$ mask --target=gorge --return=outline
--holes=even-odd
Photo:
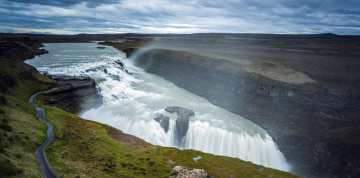
[[[0,73],[1,94],[0,114],[2,118],[1,143],[2,152],[1,166],[8,165],[21,168],[24,172],[14,168],[10,174],[39,175],[30,152],[43,138],[39,121],[29,119],[35,114],[25,103],[32,94],[55,86],[62,89],[39,96],[35,102],[46,110],[46,118],[53,123],[56,138],[46,151],[49,161],[60,176],[147,176],[169,175],[171,168],[178,164],[206,170],[212,176],[226,175],[226,177],[252,175],[287,177],[294,176],[274,169],[287,171],[305,177],[356,177],[359,173],[358,133],[359,81],[357,37],[327,34],[315,35],[210,34],[172,35],[127,35],[100,36],[40,36],[4,38],[1,44],[2,67]],[[42,45],[32,39],[49,42],[40,50]],[[109,40],[97,44],[89,40]],[[63,39],[71,43],[53,43]],[[44,54],[27,61],[22,61],[40,54]],[[24,166],[20,158],[24,159],[29,166]],[[33,145],[29,150],[27,143]]]
[[[96,43],[76,43],[72,44],[45,44],[45,48],[50,53],[27,61],[27,63],[33,65],[41,72],[46,72],[51,75],[90,76],[95,80],[104,104],[96,108],[80,111],[80,116],[87,119],[110,125],[121,130],[126,133],[134,135],[156,145],[186,149],[193,149],[215,154],[235,157],[280,170],[289,171],[290,167],[272,139],[263,129],[240,116],[214,106],[205,99],[192,94],[157,76],[148,73],[133,65],[131,60],[125,58],[125,55],[113,48],[96,49]],[[178,106],[192,110],[195,114],[184,117],[165,111],[168,106]],[[168,131],[162,129],[160,124],[154,118],[160,114],[165,115],[168,119]],[[116,61],[121,61],[126,68],[126,70]],[[181,126],[186,128],[180,136]],[[181,118],[186,119],[185,123],[181,123]]]

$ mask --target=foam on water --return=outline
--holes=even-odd
[[[46,44],[45,48],[51,53],[26,61],[42,72],[46,71],[53,75],[87,75],[95,79],[104,103],[101,107],[81,112],[80,116],[86,119],[104,123],[141,138],[153,144],[164,146],[177,147],[181,149],[193,149],[215,154],[235,157],[280,170],[289,171],[290,167],[272,139],[262,128],[240,116],[213,105],[205,99],[189,92],[158,76],[150,74],[132,65],[131,61],[125,59],[125,55],[113,48],[97,49],[95,43],[76,43],[72,44]],[[195,116],[190,117],[189,129],[182,144],[177,144],[175,132],[177,115],[165,112],[164,108],[170,106],[178,106],[190,109],[195,112]],[[158,122],[153,119],[159,113],[166,115],[170,118],[169,131],[165,132]],[[120,59],[125,65],[130,74],[121,69],[119,65],[114,62]]]

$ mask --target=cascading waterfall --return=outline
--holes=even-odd
[[[104,49],[97,49],[95,43],[78,43],[74,44],[46,44],[46,49],[51,53],[26,61],[42,72],[47,72],[53,75],[87,75],[96,80],[99,93],[103,97],[104,104],[98,108],[85,111],[79,114],[83,118],[107,124],[121,130],[126,133],[134,135],[156,145],[175,147],[182,149],[193,149],[215,154],[235,157],[268,167],[288,171],[290,167],[272,139],[262,128],[240,116],[213,105],[203,98],[193,94],[155,75],[150,74],[132,65],[130,61],[126,60],[124,54],[109,46]],[[167,112],[163,109],[170,106],[176,106],[192,110],[196,115],[189,116],[186,125],[186,132],[179,142],[179,131],[178,114]],[[153,119],[160,115],[168,118],[168,131],[159,122]],[[124,70],[116,61],[120,60],[124,63],[129,73]]]

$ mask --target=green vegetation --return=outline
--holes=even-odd
[[[54,124],[57,140],[51,144],[47,151],[48,158],[56,171],[61,177],[164,177],[168,177],[171,172],[171,168],[177,165],[188,167],[205,169],[210,175],[218,177],[228,177],[232,174],[236,177],[267,177],[272,175],[274,177],[295,177],[294,175],[284,172],[268,168],[262,170],[261,166],[246,162],[239,159],[203,153],[199,151],[191,150],[179,150],[175,148],[170,148],[151,145],[140,139],[130,135],[125,134],[120,131],[109,126],[94,122],[85,120],[74,115],[54,107],[44,106],[47,114],[47,118]],[[196,163],[192,158],[199,155],[203,157]]]
[[[52,80],[45,76],[41,75],[33,68],[25,64],[20,60],[11,59],[11,60],[0,57],[1,66],[0,71],[0,101],[0,177],[9,177],[13,176],[18,177],[41,177],[42,175],[35,156],[34,151],[38,148],[45,138],[46,134],[46,125],[40,122],[37,117],[35,110],[28,102],[29,97],[34,93],[45,89],[51,86]],[[16,42],[24,48],[26,44],[19,44],[20,42]]]
[[[46,126],[39,121],[35,115],[35,112],[27,102],[18,99],[12,96],[7,96],[8,104],[0,107],[5,112],[0,115],[1,119],[0,140],[0,176],[9,176],[13,175],[29,177],[40,177],[41,175],[34,152],[40,145],[45,138],[46,132]]]
[[[40,145],[45,138],[46,132],[46,126],[40,122],[35,114],[35,109],[25,100],[17,99],[26,96],[24,95],[18,96],[4,95],[8,103],[5,105],[0,106],[2,112],[0,115],[1,119],[0,128],[0,176],[22,175],[26,177],[40,177],[41,174],[34,152]],[[33,92],[38,91],[35,88]]]

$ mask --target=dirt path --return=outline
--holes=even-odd
[[[54,133],[53,126],[46,118],[45,114],[45,110],[39,106],[34,102],[34,98],[46,91],[44,91],[36,93],[29,98],[29,103],[33,105],[36,109],[37,115],[39,118],[39,120],[47,125],[47,136],[45,140],[42,144],[35,152],[35,154],[38,160],[40,167],[41,170],[44,176],[48,178],[53,178],[57,177],[51,165],[47,159],[45,152],[46,147],[55,139]]]

